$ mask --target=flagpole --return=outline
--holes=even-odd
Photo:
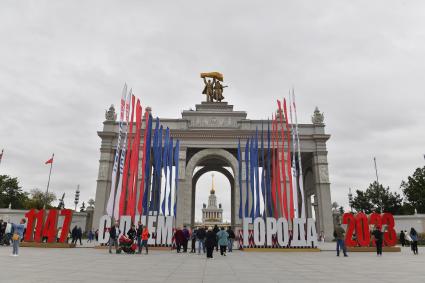
[[[2,161],[4,150],[4,149],[2,149],[0,156],[0,166]]]
[[[52,155],[52,162],[50,162],[50,167],[48,180],[46,190],[45,201],[43,207],[44,208],[45,208],[47,200],[47,199],[49,188],[50,181],[52,169],[53,164],[54,152]]]

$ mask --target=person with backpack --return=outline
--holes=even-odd
[[[233,244],[236,237],[235,238],[235,234],[234,232],[229,225],[227,232],[229,236],[228,237],[228,252],[232,252],[233,250]]]
[[[25,218],[22,218],[19,224],[12,224],[12,235],[13,247],[13,251],[12,256],[18,256],[19,246],[20,243],[24,235],[25,226],[26,220]]]
[[[413,251],[414,255],[418,255],[418,234],[414,228],[412,227],[409,234],[412,241],[411,242],[411,250]]]

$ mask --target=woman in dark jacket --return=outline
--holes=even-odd
[[[185,240],[185,237],[183,232],[180,228],[177,228],[176,232],[175,230],[175,238],[177,249],[177,253],[180,253],[181,249],[182,246]]]
[[[217,241],[217,237],[215,232],[210,228],[209,228],[206,234],[206,243],[205,241],[207,253],[207,258],[213,258],[213,252],[214,248],[216,245]]]
[[[130,229],[128,230],[127,234],[128,238],[130,238],[133,242],[136,236],[136,231],[135,226],[136,225],[132,224]]]
[[[410,231],[410,236],[412,240],[411,248],[415,255],[419,254],[418,253],[418,234],[416,230],[412,227]]]

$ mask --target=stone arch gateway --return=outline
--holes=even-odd
[[[231,221],[235,228],[241,227],[242,221],[238,216],[239,200],[238,167],[237,154],[238,140],[241,140],[241,148],[247,139],[255,134],[256,129],[263,126],[267,129],[268,120],[247,119],[247,113],[243,111],[235,111],[233,106],[225,102],[204,102],[197,104],[195,110],[184,110],[180,118],[160,118],[160,123],[165,127],[170,128],[170,133],[173,139],[180,139],[179,164],[179,186],[176,219],[176,225],[193,224],[195,199],[194,186],[201,173],[214,170],[224,173],[231,183]],[[325,133],[325,127],[322,114],[316,109],[311,124],[299,124],[302,163],[305,177],[305,183],[309,185],[304,190],[307,215],[312,215],[312,206],[314,205],[316,213],[316,228],[319,233],[323,231],[327,240],[332,240],[333,228],[330,187],[328,172],[327,152],[326,143],[331,136]],[[103,128],[98,134],[101,139],[100,154],[93,225],[94,229],[98,227],[100,217],[106,213],[106,205],[110,190],[114,153],[114,148],[117,142],[118,130],[118,124],[113,115],[107,115]],[[203,167],[200,173],[194,171],[197,166]],[[246,180],[245,172],[243,168],[242,183]],[[242,189],[242,200],[246,201],[245,194]],[[242,147],[242,165],[244,162],[244,151]],[[313,204],[310,200],[312,195],[316,196]],[[228,170],[223,171],[224,166],[232,169]],[[134,126],[132,138],[135,132]]]

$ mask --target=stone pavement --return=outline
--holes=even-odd
[[[259,282],[263,283],[270,282],[398,282],[425,282],[425,249],[420,248],[418,256],[414,256],[408,248],[404,248],[401,253],[386,253],[381,258],[372,253],[351,253],[348,258],[336,257],[334,252],[326,251],[313,253],[243,252],[237,251],[224,257],[214,253],[215,259],[207,260],[203,255],[181,254],[165,251],[153,251],[148,255],[124,255],[108,254],[107,250],[88,248],[60,249],[21,248],[19,257],[10,257],[11,248],[5,247],[0,247],[0,282],[171,282],[175,283],[182,282]]]

